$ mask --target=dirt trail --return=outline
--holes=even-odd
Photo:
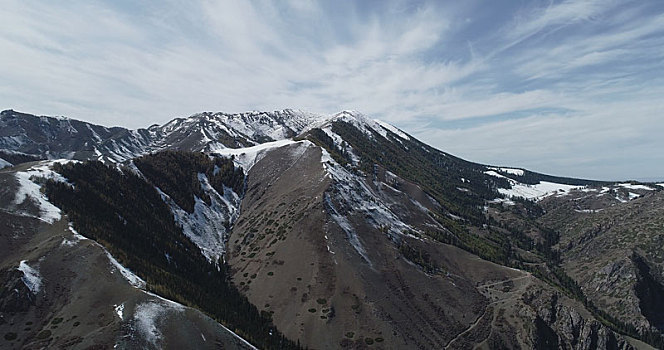
[[[508,302],[515,303],[532,283],[532,274],[525,272],[520,276],[499,281],[479,285],[476,287],[478,291],[493,300],[485,306],[486,307],[483,313],[467,328],[452,339],[445,345],[444,349],[449,349],[459,340],[477,327],[491,309],[491,326],[492,332],[496,325],[496,319],[493,306],[502,303],[505,307]],[[500,286],[504,288],[509,288],[509,290],[491,288],[496,286]],[[487,339],[477,344],[475,348],[480,347]],[[524,279],[528,280],[524,283],[513,283]],[[495,296],[493,293],[499,293]]]

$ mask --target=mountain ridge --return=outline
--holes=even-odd
[[[631,348],[630,336],[642,337],[657,345],[658,330],[650,334],[650,320],[659,327],[659,315],[623,314],[615,308],[606,313],[606,296],[589,292],[583,274],[578,280],[566,275],[580,276],[565,263],[577,258],[560,244],[575,241],[576,227],[551,230],[551,217],[580,218],[611,208],[616,211],[660,198],[659,186],[633,183],[612,183],[548,176],[519,168],[497,167],[470,162],[426,145],[404,132],[351,110],[322,117],[286,109],[280,112],[249,112],[244,114],[204,113],[139,130],[110,129],[68,119],[40,117],[14,112],[0,113],[0,141],[7,155],[30,157],[60,157],[83,160],[61,166],[38,163],[38,169],[52,167],[64,180],[51,182],[29,164],[5,167],[1,172],[6,178],[19,177],[33,190],[19,204],[11,191],[2,192],[9,202],[3,210],[14,215],[35,211],[31,196],[47,202],[55,199],[74,226],[87,236],[95,237],[154,288],[188,305],[195,291],[178,291],[158,269],[183,274],[170,264],[186,264],[176,247],[153,251],[144,243],[148,260],[129,248],[122,232],[127,225],[151,233],[156,222],[175,221],[168,234],[186,240],[189,251],[201,250],[198,259],[227,269],[228,281],[289,339],[308,346],[357,348],[393,346],[408,347],[462,348],[475,344],[491,347],[537,347],[554,344],[574,348]],[[660,292],[656,255],[639,253],[638,280],[625,279],[639,289],[632,303],[652,304],[651,294]],[[95,188],[113,186],[126,182],[150,192],[150,202],[141,198],[125,204],[123,197],[135,195],[118,190],[100,192]],[[134,215],[131,208],[160,204],[159,221]],[[96,217],[118,232],[104,234],[90,217]],[[263,342],[272,334],[261,331],[254,335]],[[75,205],[84,199],[99,210]],[[204,300],[216,316],[220,315],[218,307]],[[595,241],[596,230],[581,233]],[[640,330],[630,328],[632,319],[640,322]],[[37,194],[44,185],[49,198]],[[208,283],[196,282],[204,292]],[[242,335],[252,336],[243,325]]]

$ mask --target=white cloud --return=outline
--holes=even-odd
[[[662,145],[661,135],[664,135],[664,124],[652,118],[664,109],[664,102],[655,102],[647,97],[643,100],[607,102],[590,107],[585,112],[560,114],[540,114],[532,113],[522,118],[498,121],[463,129],[448,129],[424,128],[413,131],[413,135],[455,155],[487,164],[525,167],[529,169],[552,174],[610,180],[633,178],[662,177],[662,170],[658,165],[664,163],[664,154],[657,151]],[[664,93],[664,89],[660,89],[653,94]],[[639,168],[632,168],[629,164],[638,164]]]
[[[368,2],[280,1],[178,1],[121,3],[98,1],[49,2],[8,0],[0,14],[0,107],[35,113],[65,115],[106,125],[141,127],[204,110],[240,111],[297,108],[328,114],[343,109],[355,109],[418,133],[424,124],[429,130],[420,134],[430,140],[455,140],[438,146],[470,158],[487,162],[493,158],[514,166],[540,165],[532,159],[560,159],[552,164],[583,173],[587,171],[577,157],[604,159],[601,151],[610,147],[613,139],[627,137],[619,152],[638,158],[643,146],[629,137],[651,140],[650,147],[664,148],[664,142],[650,137],[662,124],[658,110],[664,69],[663,9],[655,1],[632,3],[597,1],[530,2],[527,8],[515,8],[515,4],[495,3],[484,9],[470,3],[442,5],[436,2],[385,1],[371,8]],[[651,130],[626,126],[621,120],[640,107],[640,123]],[[592,138],[578,136],[594,123],[624,130],[591,130]],[[493,137],[514,157],[507,159],[489,145]],[[560,129],[569,140],[577,148],[560,144]],[[564,114],[536,114],[543,109],[568,112]],[[664,173],[663,167],[650,166],[648,171]],[[536,147],[550,141],[551,147]],[[578,152],[584,144],[589,152]]]
[[[507,47],[515,45],[535,35],[548,30],[555,30],[582,21],[588,21],[593,19],[608,9],[615,5],[615,1],[597,0],[567,0],[560,3],[555,3],[551,2],[546,6],[538,6],[525,10],[520,14],[516,16],[512,25],[506,27],[507,31],[505,34],[511,41]]]

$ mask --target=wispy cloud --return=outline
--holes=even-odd
[[[519,165],[562,174],[599,177],[664,175],[664,165],[652,165],[646,147],[664,148],[664,142],[650,136],[661,129],[661,87],[664,80],[664,6],[656,1],[549,1],[520,4],[463,2],[459,4],[422,1],[341,2],[323,1],[181,1],[145,2],[79,1],[60,2],[8,0],[0,14],[0,106],[44,114],[62,114],[99,123],[140,127],[204,110],[240,111],[262,109],[300,108],[324,114],[344,109],[354,109],[390,121],[446,150],[478,161]],[[614,154],[626,154],[614,168],[595,166],[608,158],[602,152],[618,144],[614,140],[624,140]]]

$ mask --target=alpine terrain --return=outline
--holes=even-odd
[[[351,110],[327,116],[291,110],[231,114],[206,112],[137,130],[101,126],[62,117],[35,116],[7,109],[0,117],[0,349],[135,349],[258,349],[647,349],[664,348],[664,184],[628,182],[614,183],[550,176],[519,168],[472,163],[428,146],[395,127]]]

